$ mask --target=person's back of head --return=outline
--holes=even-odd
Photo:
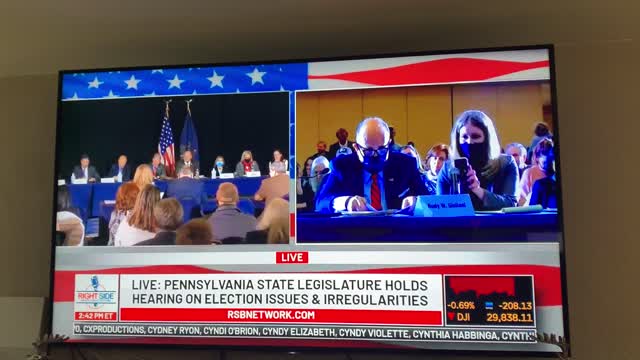
[[[71,195],[67,186],[63,185],[64,186],[58,186],[57,197],[57,210],[58,212],[65,211],[71,211],[69,210],[73,208],[72,207]]]
[[[185,167],[187,166],[183,167],[182,168],[179,174],[179,178],[192,178],[193,176],[193,172],[190,167]]]
[[[216,199],[219,206],[225,205],[229,205],[236,206],[239,200],[239,193],[237,187],[233,183],[227,182],[223,182],[225,183],[220,184],[216,193]]]
[[[268,202],[257,226],[257,230],[266,230],[268,234],[268,243],[288,243],[289,237],[289,203],[285,200],[280,198],[276,198]]]
[[[183,217],[183,208],[179,201],[174,198],[167,198],[159,201],[155,206],[153,211],[156,229],[160,231],[175,231],[182,225]]]
[[[140,164],[136,169],[134,176],[133,181],[138,187],[141,191],[146,185],[152,184],[154,179],[153,173],[150,166],[146,164]]]
[[[135,228],[151,232],[155,232],[155,220],[153,214],[153,210],[155,206],[160,200],[160,191],[154,186],[149,184],[144,187],[138,195],[131,215],[128,221],[129,225]]]
[[[538,137],[545,137],[550,135],[550,130],[547,124],[543,122],[538,122],[540,123],[536,123],[536,125],[534,129],[534,134]]]
[[[210,245],[215,244],[210,223],[206,219],[200,218],[191,220],[178,228],[176,236],[176,245]]]
[[[140,190],[136,184],[132,182],[128,182],[121,185],[117,190],[116,197],[115,210],[122,212],[128,211],[133,209],[135,202]]]

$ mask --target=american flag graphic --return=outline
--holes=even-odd
[[[175,172],[175,162],[174,143],[172,130],[171,126],[169,122],[169,106],[167,101],[166,109],[163,120],[158,147],[158,151],[161,156],[161,161],[164,165],[166,170],[167,175],[172,176]]]
[[[271,92],[284,91],[345,89],[354,88],[494,82],[544,80],[550,80],[549,53],[547,49],[520,50],[376,58],[370,59],[224,66],[212,67],[173,68],[142,70],[134,70],[63,73],[62,101],[76,101],[94,99],[110,100],[124,98],[137,98]]]

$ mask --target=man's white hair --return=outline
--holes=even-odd
[[[384,144],[388,143],[390,139],[390,130],[388,124],[382,119],[378,117],[368,117],[361,121],[356,128],[356,135],[355,139],[356,143],[364,147],[366,143],[366,125],[370,122],[376,122],[378,129],[383,132],[384,136]]]
[[[193,172],[190,167],[186,167],[186,166],[181,169],[180,174],[181,177],[191,177],[193,176]]]

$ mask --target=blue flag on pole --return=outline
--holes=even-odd
[[[198,140],[196,131],[195,126],[192,119],[191,114],[189,103],[187,103],[187,114],[185,118],[185,122],[182,131],[180,139],[180,151],[181,155],[187,150],[191,151],[193,155],[193,159],[199,161],[199,153]]]

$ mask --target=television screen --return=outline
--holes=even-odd
[[[56,154],[54,259],[52,273],[52,333],[69,336],[68,342],[82,342],[277,347],[289,349],[316,348],[489,351],[554,353],[561,349],[544,341],[536,334],[566,335],[561,189],[552,46],[527,47],[353,58],[66,71],[60,72]]]

